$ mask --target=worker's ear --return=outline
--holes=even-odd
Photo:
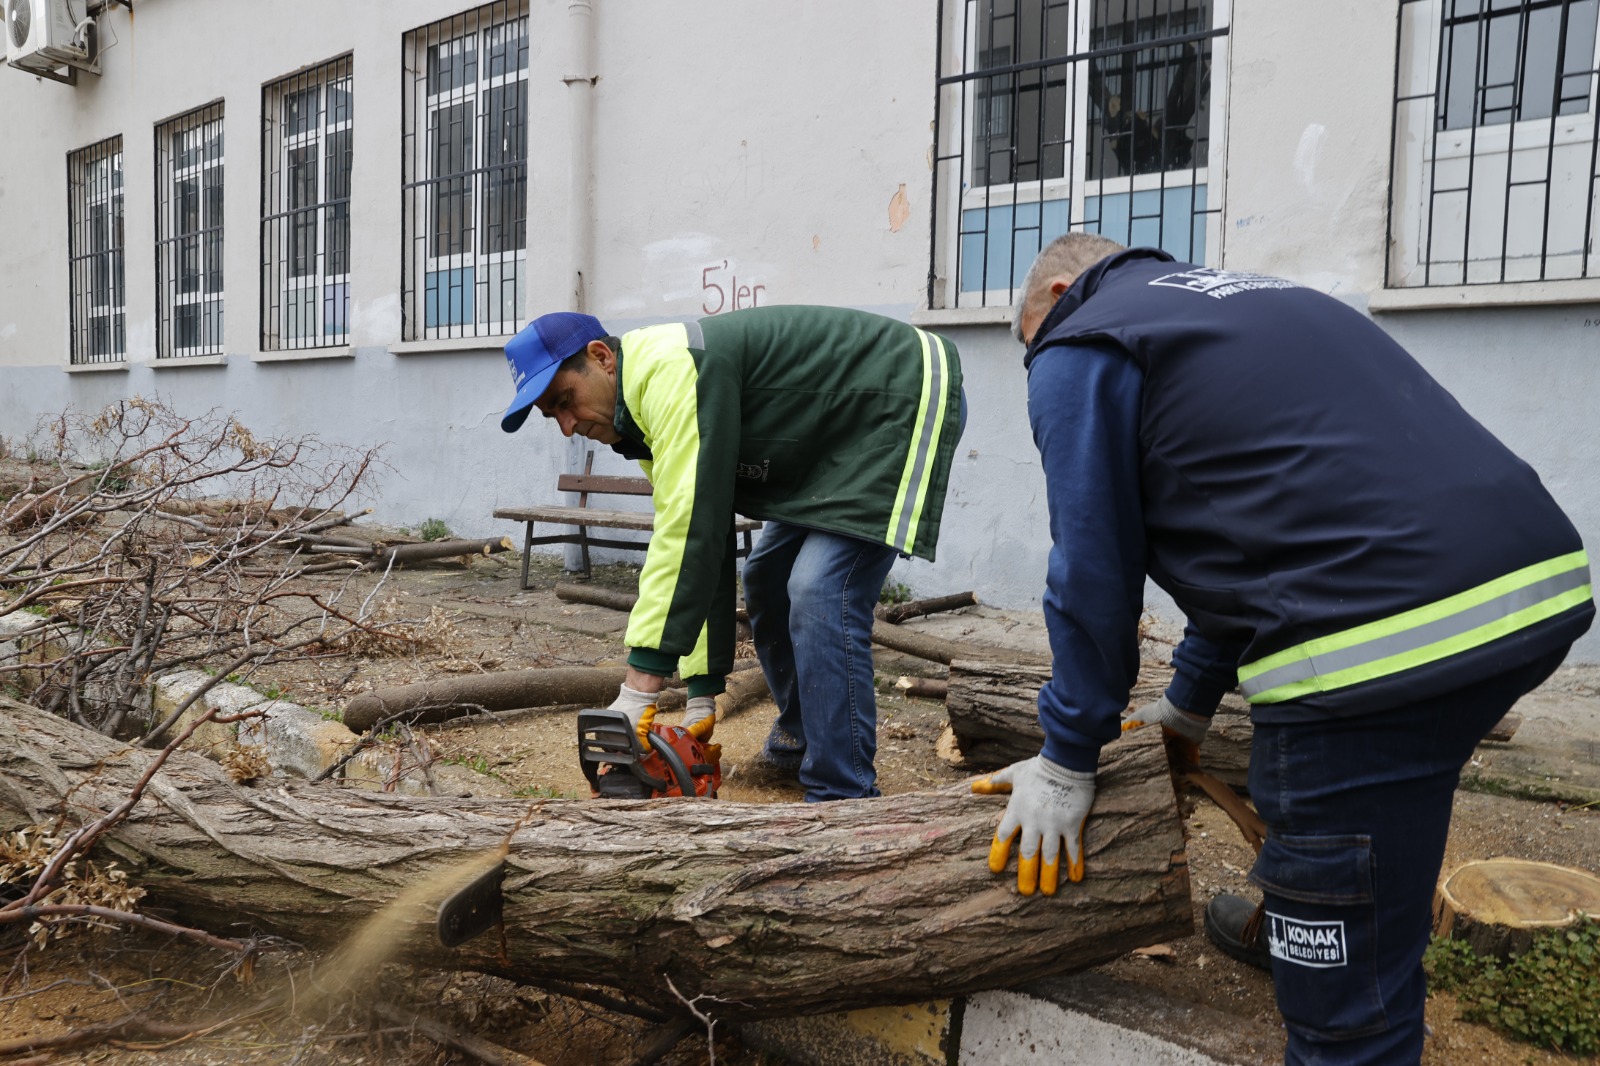
[[[616,356],[609,345],[603,340],[594,340],[588,343],[586,350],[590,361],[597,369],[607,373],[614,373],[616,365]]]
[[[1052,303],[1060,298],[1072,285],[1075,281],[1076,277],[1063,275],[1057,277],[1051,281],[1049,288],[1052,298]]]

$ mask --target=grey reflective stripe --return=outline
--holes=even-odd
[[[1556,574],[1461,611],[1393,634],[1387,634],[1359,644],[1295,661],[1257,675],[1239,685],[1247,699],[1277,688],[1415,651],[1441,641],[1461,635],[1566,592],[1578,589],[1590,583],[1590,567],[1584,566]]]
[[[899,524],[895,534],[893,547],[902,552],[910,552],[909,532],[927,470],[929,454],[936,435],[935,431],[942,408],[940,400],[945,354],[941,340],[938,336],[918,330],[926,349],[925,372],[927,376],[928,396],[920,427],[917,432],[916,451],[911,476],[904,493]]]
[[[705,346],[703,331],[698,319],[682,322],[687,336],[687,347],[697,349],[704,350]]]

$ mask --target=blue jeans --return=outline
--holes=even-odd
[[[874,607],[897,553],[887,545],[778,522],[768,522],[742,572],[755,649],[780,712],[766,743],[764,755],[778,767],[797,769],[808,802],[875,796],[876,705],[870,639]]]
[[[1261,933],[1270,950],[1277,1002],[1288,1029],[1286,1060],[1291,1066],[1418,1063],[1423,1049],[1425,982],[1421,959],[1430,935],[1432,897],[1442,862],[1459,772],[1478,742],[1519,697],[1549,676],[1564,656],[1566,649],[1459,691],[1367,715],[1255,726],[1249,777],[1250,794],[1270,832],[1249,878],[1264,891],[1266,918]]]

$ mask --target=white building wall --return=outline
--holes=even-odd
[[[68,89],[0,67],[0,436],[15,440],[42,415],[135,394],[159,395],[183,410],[232,409],[257,433],[310,433],[354,444],[384,443],[389,470],[378,486],[378,520],[405,524],[436,516],[461,533],[517,532],[489,518],[494,507],[550,499],[555,471],[576,466],[581,451],[536,422],[512,437],[497,428],[511,390],[498,343],[401,343],[401,38],[408,31],[472,6],[461,2],[276,0],[272,3],[137,2],[106,14],[105,74]],[[758,17],[736,0],[673,5],[594,0],[594,184],[588,196],[572,187],[570,74],[582,72],[568,40],[578,0],[531,0],[528,307],[534,312],[569,306],[579,227],[591,223],[595,249],[584,301],[614,329],[756,303],[830,303],[912,317],[926,290],[935,35],[932,4],[815,1]],[[1381,304],[1396,2],[1361,0],[1329,12],[1264,0],[1233,0],[1227,66],[1212,73],[1228,105],[1223,216],[1222,265],[1291,276],[1365,309]],[[348,51],[354,55],[355,125],[351,347],[341,358],[259,361],[260,92],[264,83]],[[1600,450],[1600,299],[1592,304],[1468,310],[1384,311],[1376,316],[1487,425],[1538,468],[1593,547],[1600,546],[1600,481],[1589,469]],[[995,314],[932,317],[962,351],[970,407],[936,564],[900,563],[896,576],[927,594],[973,587],[987,604],[1036,609],[1048,551],[1042,478],[1026,425],[1021,355]],[[226,352],[224,366],[155,366],[153,124],[217,98],[226,100]],[[67,152],[120,132],[124,139],[129,362],[121,369],[68,373]],[[1600,634],[1590,634],[1576,657],[1600,661]],[[619,473],[628,465],[606,454],[597,467]],[[575,216],[573,203],[592,203],[592,221]]]

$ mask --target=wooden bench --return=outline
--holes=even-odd
[[[527,508],[500,508],[493,512],[494,517],[523,522],[525,526],[521,580],[521,588],[527,590],[531,547],[548,544],[578,544],[581,550],[583,575],[588,576],[591,570],[590,547],[643,551],[648,547],[648,540],[623,540],[589,534],[590,527],[653,532],[654,512],[602,510],[588,506],[591,495],[652,496],[652,487],[647,478],[592,474],[593,452],[587,454],[584,474],[563,474],[558,477],[557,491],[579,493],[578,506],[553,505]],[[762,522],[735,516],[734,528],[739,537],[736,546],[736,557],[746,557],[752,549],[752,533],[761,528]],[[535,524],[542,523],[577,527],[576,531],[534,537]]]

